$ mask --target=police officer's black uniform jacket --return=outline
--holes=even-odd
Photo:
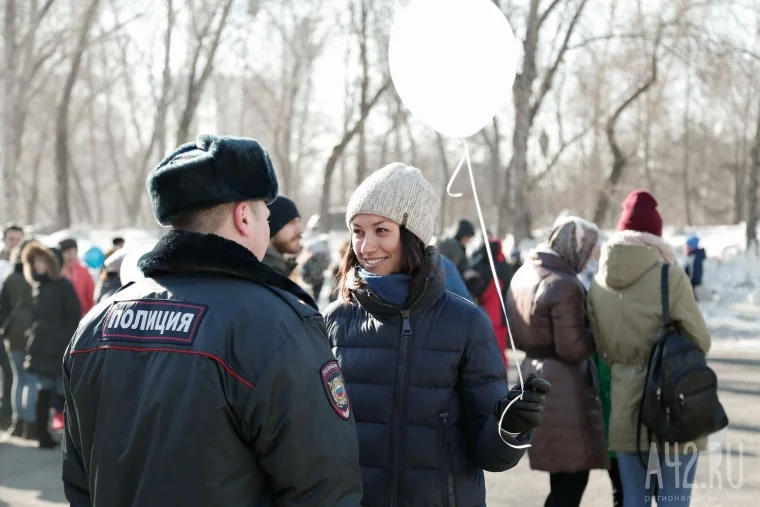
[[[246,248],[217,236],[171,231],[139,262],[146,279],[127,286],[84,318],[63,359],[66,406],[63,476],[66,495],[72,506],[263,506],[278,505],[359,507],[362,495],[356,429],[340,371],[328,344],[323,321],[313,300],[295,284],[263,265]]]

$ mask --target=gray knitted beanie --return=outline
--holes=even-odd
[[[403,225],[426,245],[430,243],[434,230],[434,226],[440,205],[440,201],[432,186],[424,177],[419,169],[400,163],[391,163],[371,175],[360,184],[349,200],[346,215],[347,226],[351,229],[351,221],[358,214],[371,214],[381,216],[401,226]]]

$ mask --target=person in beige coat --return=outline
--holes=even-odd
[[[611,374],[611,408],[609,432],[610,448],[616,452],[623,486],[624,507],[650,505],[657,479],[653,476],[647,481],[647,472],[637,455],[637,429],[639,410],[645,384],[650,354],[663,323],[660,280],[662,263],[671,264],[668,281],[671,318],[679,325],[682,333],[694,340],[705,353],[710,349],[710,335],[694,296],[688,276],[676,262],[672,251],[662,238],[662,219],[657,210],[657,202],[651,194],[636,190],[624,202],[617,233],[611,236],[603,248],[598,273],[592,282],[588,300],[588,309],[597,349]],[[658,449],[659,463],[649,463],[650,469],[659,465],[663,483],[657,495],[679,499],[676,503],[668,502],[668,506],[688,506],[698,452],[704,448],[704,441],[679,444],[677,456],[672,448],[669,462],[665,461],[664,449]],[[642,428],[642,440],[640,445],[645,463],[650,451],[646,430]],[[674,458],[680,466],[672,466]]]
[[[520,368],[524,377],[534,373],[550,382],[553,390],[547,395],[545,414],[541,426],[537,429],[528,452],[531,469],[549,472],[551,490],[544,507],[571,507],[580,505],[591,469],[608,469],[609,463],[595,364],[590,359],[594,352],[594,343],[586,318],[586,292],[577,275],[588,261],[597,243],[599,232],[594,224],[576,217],[568,216],[560,219],[551,230],[547,243],[532,251],[512,279],[507,297],[507,312],[516,346],[527,354]]]

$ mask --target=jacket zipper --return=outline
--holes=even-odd
[[[406,372],[408,368],[408,346],[412,334],[410,322],[410,309],[404,309],[387,303],[374,296],[371,291],[367,291],[367,295],[375,303],[400,312],[403,320],[401,338],[399,349],[399,361],[396,378],[393,415],[391,429],[391,481],[388,507],[395,507],[398,503],[398,471],[399,465],[402,411],[404,407],[403,397]],[[428,286],[429,278],[426,278],[421,293],[408,308],[412,308],[424,295]]]
[[[449,413],[445,413],[440,415],[443,424],[444,432],[444,468],[446,476],[447,488],[447,507],[456,507],[456,501],[454,487],[453,462],[448,439],[448,433],[450,422]]]

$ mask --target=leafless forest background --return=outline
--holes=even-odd
[[[462,217],[476,218],[467,178],[460,178],[454,189],[465,194],[460,200],[445,198],[447,180],[462,151],[455,140],[443,139],[416,121],[402,106],[389,78],[386,50],[395,0],[2,0],[2,192],[0,218],[47,228],[65,228],[76,222],[111,227],[155,227],[144,185],[146,174],[168,151],[204,132],[256,137],[267,147],[276,165],[282,192],[295,198],[305,215],[342,206],[359,180],[386,163],[397,159],[421,168],[445,196],[440,228]],[[521,239],[566,208],[606,226],[614,225],[622,197],[633,188],[645,187],[655,194],[670,225],[747,224],[748,241],[755,241],[760,165],[760,2],[749,0],[494,0],[508,17],[517,38],[521,57],[511,98],[490,126],[469,140],[487,224],[500,234],[511,232]],[[467,72],[466,64],[452,62],[451,72]]]

